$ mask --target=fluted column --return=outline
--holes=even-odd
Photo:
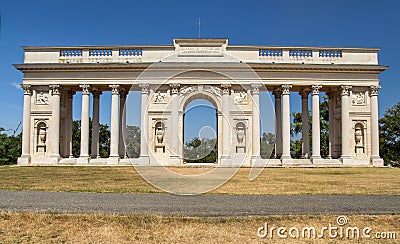
[[[321,158],[320,151],[320,109],[319,90],[323,87],[320,85],[313,85],[311,86],[312,98],[312,159],[319,159]]]
[[[349,110],[350,102],[349,98],[350,94],[351,86],[350,86],[345,85],[341,86],[341,141],[342,139],[341,146],[341,159],[344,165],[345,164],[350,164],[352,163],[350,153],[350,143],[351,139],[350,134],[351,136],[350,129],[350,121]]]
[[[371,85],[370,88],[370,99],[371,121],[371,163],[376,166],[383,166],[384,161],[380,158],[379,151],[379,130],[378,109],[378,90],[381,88],[380,85]]]
[[[259,96],[259,89],[261,86],[261,84],[253,84],[251,85],[252,89],[252,99],[253,103],[252,108],[252,159],[256,159],[260,158],[260,117]]]
[[[119,103],[118,105],[119,99],[119,94],[120,86],[118,85],[108,85],[111,89],[112,93],[111,104],[111,128],[110,153],[110,158],[119,158],[118,150],[119,148],[118,143],[119,145],[119,110],[118,112]],[[109,160],[108,164],[115,164],[119,162],[114,160]]]
[[[329,146],[328,150],[329,150],[327,158],[331,159],[334,152],[334,130],[335,126],[334,125],[335,121],[334,116],[334,104],[333,95],[334,95],[333,91],[329,91],[328,93],[327,91],[328,99],[329,118]]]
[[[230,92],[231,84],[223,84],[221,85],[222,91],[222,152],[221,159],[225,160],[230,158],[229,153],[231,145],[230,140],[230,134],[231,134],[229,121],[230,115]]]
[[[124,90],[126,89],[121,89],[120,92],[120,117],[119,136],[119,155],[121,159],[125,158],[126,151],[125,147],[124,138],[126,130],[126,113],[125,108],[126,98],[128,91]]]
[[[31,85],[27,84],[21,84],[22,89],[23,87],[24,93],[24,103],[23,118],[22,139],[22,153],[20,158],[18,158],[18,164],[30,164],[30,152],[31,154],[30,148],[31,142],[30,144],[31,128],[31,96],[32,94]]]
[[[309,118],[308,99],[309,91],[311,91],[307,88],[304,88],[300,90],[299,94],[301,95],[302,103],[302,155],[303,157],[308,158],[310,154],[309,132]]]
[[[100,99],[100,95],[103,93],[97,89],[93,89],[92,91],[93,97],[93,108],[92,129],[92,138],[91,153],[91,157],[94,158],[99,158],[99,136],[100,130],[99,119]]]
[[[75,91],[71,91],[70,89],[67,94],[67,156],[70,158],[74,157],[73,156],[72,151],[73,153],[73,142],[72,138],[73,134],[72,128],[73,114],[73,96],[75,93]]]
[[[147,131],[148,125],[148,118],[147,111],[149,96],[149,84],[145,83],[139,85],[141,89],[141,125],[140,156],[142,158],[147,158],[149,157],[148,150],[149,145],[148,144],[148,129]]]
[[[281,159],[291,159],[290,150],[290,90],[292,86],[293,85],[285,84],[281,86],[282,90],[282,141],[283,147]]]
[[[175,83],[171,83],[173,84],[170,84],[171,92],[171,157],[178,158],[179,158],[179,139],[178,135],[179,111],[179,106],[178,95],[180,84]]]
[[[275,158],[280,158],[282,154],[282,122],[281,103],[281,96],[282,92],[281,88],[278,88],[274,89],[273,94],[275,98],[275,135],[276,139],[275,148]]]
[[[84,164],[84,163],[88,163],[89,155],[89,120],[90,106],[89,108],[90,100],[90,85],[84,84],[83,85],[79,85],[82,91],[82,99],[81,103],[82,107],[81,114],[81,131],[80,156],[78,162]]]
[[[55,159],[55,162],[51,162],[53,163],[57,163],[60,158],[59,150],[60,144],[59,140],[60,136],[60,94],[61,86],[57,84],[55,85],[49,85],[50,90],[51,88],[52,94],[51,104],[52,110],[51,127],[50,132],[51,144],[50,157]]]

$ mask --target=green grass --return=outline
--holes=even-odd
[[[400,195],[400,168],[267,168],[253,181],[248,180],[250,168],[241,168],[233,178],[220,187],[212,191],[211,194],[256,194],[279,195],[308,194],[377,194]],[[54,191],[134,193],[163,193],[163,191],[156,188],[144,180],[133,167],[84,167],[72,166],[40,167],[36,166],[30,167],[2,166],[0,170],[0,189],[9,190]],[[197,174],[206,172],[213,168],[169,168],[174,171],[183,174]]]

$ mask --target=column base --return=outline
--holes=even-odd
[[[231,157],[228,155],[221,155],[220,160],[220,165],[223,166],[231,166],[232,162],[231,161]]]
[[[90,160],[89,156],[82,156],[78,158],[77,159],[77,165],[85,165],[89,164],[89,160]]]
[[[120,160],[119,156],[109,156],[111,157],[107,158],[107,165],[117,165],[119,164],[119,160]]]
[[[61,158],[62,157],[58,154],[52,154],[47,161],[48,161],[48,164],[54,164],[54,165],[58,164]]]
[[[260,155],[252,155],[251,158],[251,166],[254,167],[265,167],[266,163],[267,163],[266,160],[262,159]]]
[[[322,161],[323,161],[322,157],[319,155],[312,155],[310,159],[311,163],[313,164],[317,164],[321,162]]]
[[[349,156],[341,156],[339,160],[341,161],[343,165],[353,165],[354,163],[353,159]]]
[[[179,155],[171,155],[170,157],[170,161],[169,163],[173,166],[179,166],[183,163],[182,162]]]
[[[372,165],[377,167],[381,167],[384,166],[384,162],[383,159],[378,156],[371,156],[371,160],[370,160]]]
[[[31,162],[31,156],[29,155],[21,155],[17,160],[17,164],[20,165],[29,165]]]

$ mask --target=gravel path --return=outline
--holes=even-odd
[[[254,195],[206,195],[184,196],[165,194],[127,194],[105,193],[60,192],[18,191],[0,191],[0,210],[7,211],[28,211],[58,213],[97,213],[134,214],[153,214],[181,216],[255,216],[289,214],[387,214],[400,213],[400,196],[366,195],[306,195],[276,196]]]

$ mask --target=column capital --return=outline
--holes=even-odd
[[[230,93],[231,84],[227,83],[223,83],[225,84],[221,84],[221,88],[224,95],[225,94],[229,95]]]
[[[319,91],[322,87],[322,85],[311,85],[311,89],[312,95],[319,95],[319,92],[321,91]]]
[[[121,88],[119,94],[120,92],[120,96],[123,100],[124,99],[126,98],[129,91],[124,88]]]
[[[89,95],[90,93],[90,87],[91,89],[90,85],[86,84],[82,84],[78,86],[80,87],[82,91],[82,95]]]
[[[31,95],[32,93],[31,85],[29,84],[20,84],[21,87],[24,91],[24,95]]]
[[[350,93],[352,86],[348,85],[342,85],[341,87],[340,85],[341,96],[349,96],[350,94]]]
[[[142,94],[148,94],[149,92],[149,83],[143,83],[139,84],[139,86],[141,89]]]
[[[118,95],[120,90],[120,85],[116,84],[109,85],[110,89],[111,87],[112,95]]]
[[[171,93],[174,94],[178,94],[179,92],[180,84],[178,83],[170,83],[169,85],[171,89]]]
[[[69,99],[73,99],[73,96],[76,92],[72,90],[68,90],[67,93],[67,98]]]
[[[288,95],[290,94],[290,90],[292,87],[292,85],[290,84],[283,84],[282,86],[281,84],[282,94],[283,95]]]
[[[310,92],[310,88],[306,87],[304,88],[303,88],[299,91],[299,95],[300,95],[302,99],[308,99],[308,96]]]
[[[371,85],[370,87],[370,91],[369,95],[372,96],[377,96],[378,94],[378,90],[382,87],[379,85]]]
[[[92,95],[93,93],[93,98],[99,98],[102,93],[102,91],[101,91],[97,88],[93,88],[91,91]]]
[[[51,84],[53,85],[49,85],[49,89],[52,91],[52,95],[60,95],[61,90],[61,86],[58,84]]]
[[[332,99],[334,96],[334,91],[330,88],[326,93],[326,94],[328,97],[328,99]]]
[[[279,86],[279,88],[275,88],[272,93],[275,97],[275,99],[280,99],[282,94],[282,90]]]
[[[251,84],[252,90],[252,94],[259,94],[259,89],[262,85],[259,83],[253,83]]]

